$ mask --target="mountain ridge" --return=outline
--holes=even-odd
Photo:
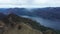
[[[46,30],[50,30],[54,32],[54,30],[50,28],[43,26],[38,23],[37,22],[30,19],[21,17],[15,14],[10,14],[8,15],[1,20],[7,25],[7,26],[11,28],[11,27],[14,28],[16,24],[18,24],[22,22],[26,24],[30,25],[30,27],[39,31],[45,32]]]

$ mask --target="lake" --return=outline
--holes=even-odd
[[[29,18],[38,22],[42,25],[46,26],[47,27],[54,28],[52,29],[60,30],[60,20],[54,20],[56,21],[52,20],[46,19],[39,17],[33,17],[27,16],[23,16],[21,17]]]

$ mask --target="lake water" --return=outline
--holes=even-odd
[[[27,16],[23,16],[21,17],[29,18],[38,22],[42,25],[47,26],[45,27],[50,27],[51,28],[60,30],[60,20],[54,20],[56,21],[45,19],[44,19],[40,17],[33,17]]]

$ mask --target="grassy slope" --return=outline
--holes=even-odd
[[[35,21],[32,20],[27,18],[23,18],[13,14],[11,14],[7,16],[5,20],[4,18],[4,21],[10,17],[12,17],[12,21],[17,22],[15,23],[19,22],[23,22],[27,24],[27,23],[34,29],[39,30],[43,32],[43,31],[50,30],[55,31],[53,29],[43,26]],[[8,21],[7,23],[9,23]]]
[[[22,25],[22,29],[21,27],[20,31],[17,27],[18,25],[13,29],[10,28],[9,30],[4,33],[7,34],[42,34],[42,32],[31,28],[32,27],[28,26],[28,24],[21,23],[20,25]]]

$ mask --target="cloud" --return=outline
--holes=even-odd
[[[0,0],[0,5],[1,9],[3,7],[8,7],[6,8],[11,7],[31,7],[29,8],[34,7],[60,7],[60,0]]]
[[[38,5],[43,4],[47,3],[48,0],[34,0],[33,3],[34,4],[40,4]]]
[[[7,5],[5,4],[15,5],[19,5],[28,4],[28,0],[0,0],[0,4],[4,4]]]

